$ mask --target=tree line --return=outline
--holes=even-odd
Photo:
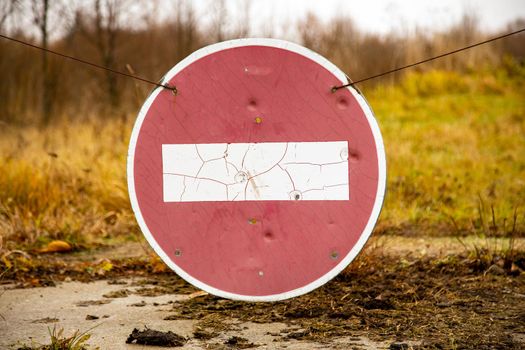
[[[209,1],[209,17],[207,22],[200,18],[189,0],[176,0],[161,10],[169,13],[159,21],[156,1],[106,0],[91,0],[78,3],[64,0],[4,0],[0,5],[0,32],[34,44],[93,62],[109,68],[157,80],[174,65],[200,47],[223,40],[250,36],[251,0],[238,0],[239,11],[235,19],[229,11],[224,0]],[[0,122],[12,124],[37,124],[45,126],[59,119],[109,118],[136,112],[152,87],[105,71],[100,71],[4,40],[0,40]],[[295,41],[327,57],[355,80],[472,43],[498,33],[483,33],[476,17],[466,15],[455,25],[441,32],[427,32],[418,30],[408,35],[395,34],[383,35],[367,33],[359,29],[349,17],[337,17],[325,23],[314,14],[309,14],[297,23],[293,34],[281,38]],[[500,66],[509,60],[519,65],[525,65],[525,35],[520,35],[437,61],[417,69],[474,70],[489,66]],[[404,73],[398,73],[367,84],[395,82]],[[525,20],[519,20],[508,25],[507,31],[525,27]],[[279,29],[268,25],[264,30],[264,36],[275,37]]]

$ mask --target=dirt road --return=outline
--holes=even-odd
[[[140,246],[131,245],[109,250],[55,257],[47,263],[51,266],[59,260],[63,270],[58,274],[55,269],[48,274],[56,287],[17,288],[32,280],[24,274],[13,280],[6,280],[0,299],[0,348],[16,349],[24,345],[35,346],[49,343],[49,330],[63,328],[66,336],[77,330],[90,333],[89,345],[102,349],[146,349],[144,345],[126,344],[126,340],[134,328],[170,331],[184,337],[182,349],[233,349],[246,348],[269,349],[334,349],[485,348],[519,348],[525,346],[525,274],[491,267],[480,270],[474,261],[465,256],[464,244],[448,238],[415,238],[385,237],[370,243],[367,251],[342,274],[320,289],[301,297],[277,303],[249,303],[224,300],[196,290],[168,271],[145,274],[132,269],[98,277],[87,283],[74,280],[86,280],[82,274],[68,273],[68,268],[78,271],[78,263],[88,267],[108,256],[115,266],[147,254]],[[470,244],[482,244],[471,238],[464,241]]]

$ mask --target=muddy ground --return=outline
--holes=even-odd
[[[0,299],[0,348],[17,349],[24,344],[36,347],[49,341],[48,328],[59,327],[70,333],[77,329],[91,333],[90,346],[105,349],[141,349],[145,346],[125,343],[135,328],[169,331],[183,338],[179,345],[189,349],[235,349],[246,348],[269,349],[520,349],[525,348],[525,255],[517,249],[510,262],[496,259],[488,264],[481,255],[474,255],[453,239],[388,237],[368,243],[366,251],[350,267],[329,283],[306,295],[286,301],[271,303],[250,303],[226,300],[200,292],[173,274],[146,248],[138,244],[129,244],[115,248],[58,255],[27,255],[14,253],[7,257],[10,267],[2,277],[3,289]]]

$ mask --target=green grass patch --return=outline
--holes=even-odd
[[[492,208],[499,227],[503,228],[512,221],[516,208],[518,215],[515,233],[522,236],[524,232],[523,200],[525,192],[525,79],[518,80],[509,78],[510,73],[500,70],[462,75],[441,71],[409,74],[400,85],[387,87],[383,86],[367,93],[369,100],[379,121],[386,147],[388,172],[388,184],[386,201],[379,225],[383,231],[403,231],[422,234],[476,233],[483,230],[479,217],[479,201],[486,203],[485,214]],[[508,230],[502,229],[498,233],[505,234]]]

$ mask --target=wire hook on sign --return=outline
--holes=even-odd
[[[373,79],[409,68],[425,63],[441,58],[463,51],[479,46],[498,40],[520,33],[525,31],[525,28],[511,32],[495,37],[476,43],[451,51],[432,57],[413,63],[403,66],[371,76],[351,82],[347,84],[332,87],[331,91],[334,93],[338,90],[346,87],[353,86],[358,83],[359,83]]]
[[[123,72],[107,67],[79,58],[61,53],[56,51],[41,47],[24,41],[1,34],[0,33],[0,37],[32,48],[40,50],[68,59],[99,69],[127,77],[154,85],[158,87],[162,87],[172,91],[174,95],[177,95],[178,91],[176,87],[171,85],[158,83],[145,78]]]

